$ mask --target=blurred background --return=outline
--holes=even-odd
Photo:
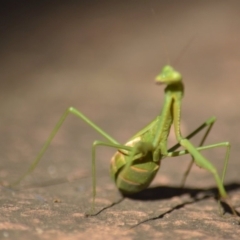
[[[154,78],[164,64],[173,64],[183,75],[186,88],[183,104],[183,129],[186,133],[214,114],[219,119],[211,138],[213,142],[230,140],[234,147],[232,152],[238,152],[239,112],[239,97],[240,21],[239,9],[240,5],[239,1],[123,1],[54,1],[2,1],[0,15],[0,32],[0,75],[1,151],[2,178],[9,171],[16,169],[17,164],[26,167],[34,157],[58,119],[67,107],[74,106],[84,113],[122,143],[149,122],[160,112],[163,96],[163,87],[154,85]],[[73,117],[59,133],[59,137],[52,144],[58,146],[53,153],[59,156],[74,156],[77,164],[83,153],[89,154],[92,139],[98,139],[86,124]]]
[[[74,106],[85,114],[114,138],[123,143],[160,113],[163,102],[164,87],[155,85],[154,78],[165,64],[171,64],[182,73],[185,85],[185,95],[183,101],[181,126],[184,136],[212,116],[218,119],[206,143],[210,144],[229,140],[232,145],[231,154],[225,181],[235,207],[239,207],[239,198],[240,140],[239,136],[240,128],[240,83],[240,1],[228,0],[197,1],[187,0],[159,0],[63,1],[23,1],[3,0],[0,5],[0,183],[9,183],[16,179],[25,171],[36,156],[56,123],[67,107]],[[41,229],[60,229],[64,231],[81,230],[89,232],[100,228],[106,233],[113,232],[112,225],[118,235],[122,233],[117,227],[128,226],[148,218],[151,214],[155,217],[183,200],[176,197],[168,197],[160,201],[134,201],[126,200],[111,210],[106,211],[97,218],[85,219],[83,214],[89,207],[92,194],[91,169],[91,145],[94,140],[103,140],[100,136],[85,123],[73,116],[69,116],[34,172],[23,181],[23,186],[18,192],[1,189],[1,222],[7,222],[12,230],[17,226],[9,223],[19,223],[16,234],[20,240],[19,232],[24,232],[30,235],[38,234]],[[161,234],[172,234],[175,222],[172,218],[183,219],[188,229],[195,222],[191,219],[215,219],[216,202],[211,199],[199,205],[197,203],[169,215],[169,221],[153,221],[149,224],[156,225],[156,231],[143,228],[143,239],[159,233],[159,224],[165,224]],[[97,155],[97,205],[105,206],[114,201],[117,190],[109,177],[109,161],[115,149],[99,148]],[[151,186],[166,187],[179,186],[181,178],[190,158],[190,156],[164,160],[160,171]],[[193,188],[214,188],[216,184],[212,175],[194,166],[185,186]],[[26,185],[74,176],[80,177],[78,183],[26,190]],[[218,148],[204,152],[205,156],[211,160],[218,170],[222,171],[225,149]],[[216,224],[209,227],[209,222],[192,228],[202,233],[212,229],[206,235],[210,236],[215,228],[215,236],[225,231],[221,224],[219,229]],[[239,235],[233,224],[229,222],[228,229],[229,233]],[[169,138],[169,147],[177,141],[172,133]],[[201,137],[200,134],[192,140],[196,145]],[[58,198],[63,203],[58,206]],[[208,212],[210,216],[202,215]]]
[[[172,64],[184,75],[185,93],[182,110],[182,133],[187,134],[211,116],[216,116],[218,120],[209,137],[208,143],[230,141],[232,145],[231,157],[226,181],[238,180],[240,163],[239,158],[240,152],[239,125],[240,115],[239,110],[240,42],[240,1],[193,1],[187,0],[177,1],[72,1],[65,1],[2,1],[0,9],[0,171],[0,179],[10,181],[17,178],[27,168],[38,152],[59,118],[67,107],[74,106],[85,114],[120,142],[124,142],[156,116],[160,112],[163,101],[163,86],[155,86],[154,79],[164,64]],[[37,180],[45,179],[49,174],[60,177],[77,171],[90,173],[91,166],[90,161],[92,141],[101,138],[95,131],[72,115],[66,121],[34,174],[30,175]],[[179,179],[170,177],[180,174],[179,160],[166,161],[159,179],[166,182],[179,183]],[[99,174],[108,177],[109,160],[114,150],[110,149],[100,149],[98,165],[105,172]],[[213,149],[206,155],[218,166],[223,166],[224,149]],[[215,182],[208,173],[202,173],[189,180],[189,184],[196,185],[197,179],[201,180],[200,186],[205,186],[208,181]],[[175,138],[171,134],[169,145],[174,144]]]

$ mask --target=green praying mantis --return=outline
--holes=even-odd
[[[168,65],[163,67],[161,72],[156,78],[156,83],[166,85],[165,90],[165,97],[163,107],[159,115],[149,124],[137,133],[124,145],[114,139],[75,108],[71,107],[66,110],[52,131],[49,137],[41,150],[29,168],[13,185],[17,184],[25,178],[28,174],[34,170],[56,134],[69,114],[75,115],[89,125],[107,140],[106,142],[100,141],[94,141],[92,147],[92,192],[93,196],[92,205],[92,213],[94,210],[96,191],[96,148],[100,146],[105,146],[117,149],[110,162],[110,174],[120,192],[125,195],[139,192],[148,187],[154,178],[160,167],[161,160],[167,157],[173,157],[190,154],[192,158],[187,170],[184,175],[182,186],[183,186],[189,173],[193,163],[211,173],[215,179],[221,200],[228,201],[228,196],[223,184],[228,163],[230,151],[230,142],[222,142],[210,145],[203,146],[204,142],[216,120],[215,116],[210,118],[198,128],[186,137],[182,136],[180,127],[181,115],[181,105],[184,92],[184,86],[182,80],[182,75],[172,67]],[[223,171],[221,178],[212,163],[201,154],[201,151],[217,147],[226,147],[226,152]],[[174,128],[177,144],[168,150],[166,145],[172,124]],[[188,140],[205,128],[206,131],[198,147],[196,147]],[[234,215],[236,215],[234,208],[228,203]],[[176,151],[181,145],[184,150]]]

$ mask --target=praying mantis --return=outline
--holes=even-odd
[[[69,114],[75,115],[89,125],[107,140],[106,142],[100,141],[94,141],[92,147],[92,192],[93,196],[92,203],[92,212],[94,211],[94,207],[96,195],[96,148],[100,146],[104,146],[117,149],[110,162],[110,174],[120,192],[125,195],[129,194],[133,194],[141,191],[148,187],[159,170],[162,159],[169,157],[174,157],[189,154],[193,157],[184,175],[183,186],[193,163],[211,173],[215,179],[221,201],[222,200],[228,201],[228,196],[223,184],[228,163],[230,151],[230,142],[222,142],[210,145],[203,146],[204,142],[216,120],[215,116],[210,118],[193,132],[186,137],[182,136],[180,127],[181,115],[181,105],[184,92],[184,86],[182,80],[182,75],[171,66],[167,65],[162,68],[160,73],[156,78],[156,83],[166,85],[164,92],[165,92],[164,104],[160,113],[151,123],[137,133],[125,144],[121,144],[109,135],[79,111],[73,107],[68,108],[61,117],[48,138],[43,147],[29,168],[13,185],[17,184],[25,178],[28,174],[34,170],[56,134]],[[225,147],[226,149],[223,172],[221,179],[213,164],[201,154],[201,151],[217,147]],[[171,126],[174,127],[175,136],[178,144],[167,150],[167,142]],[[206,131],[198,147],[195,147],[189,139],[206,127]],[[229,204],[234,215],[236,215],[234,208]],[[175,151],[181,146],[185,150]]]

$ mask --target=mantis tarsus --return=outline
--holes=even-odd
[[[215,117],[210,118],[203,124],[188,136],[184,138],[181,133],[180,129],[181,111],[181,106],[184,90],[181,74],[172,67],[167,65],[162,70],[156,78],[156,83],[166,84],[164,104],[160,114],[148,125],[136,134],[124,145],[119,143],[100,128],[79,111],[72,107],[68,108],[64,113],[58,122],[38,155],[25,174],[22,175],[13,185],[17,184],[31,172],[34,170],[43,155],[66,118],[70,113],[75,115],[85,122],[107,139],[107,142],[95,141],[92,146],[92,189],[93,193],[92,212],[96,195],[96,171],[95,167],[96,153],[96,147],[101,146],[107,146],[118,150],[111,159],[110,168],[111,175],[116,184],[117,188],[124,194],[132,194],[140,191],[148,187],[151,182],[154,178],[160,166],[161,160],[166,157],[173,157],[188,154],[192,155],[192,160],[184,176],[183,186],[193,163],[213,174],[219,191],[220,199],[227,200],[228,196],[223,184],[228,163],[230,151],[230,146],[229,142],[224,142],[203,146],[204,142],[212,127],[215,121]],[[200,151],[216,147],[226,147],[226,153],[222,178],[220,178],[216,169],[200,152]],[[178,144],[167,150],[167,140],[172,124],[174,127],[175,134]],[[198,147],[196,147],[188,140],[204,128],[207,129]],[[185,149],[181,151],[176,151],[181,145]],[[234,215],[236,215],[234,208],[230,206]]]

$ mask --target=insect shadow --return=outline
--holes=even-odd
[[[213,187],[206,189],[191,188],[183,187],[184,188],[179,187],[159,186],[155,187],[151,187],[133,195],[125,196],[131,199],[145,201],[153,200],[151,201],[158,200],[168,199],[175,196],[179,196],[185,194],[189,194],[192,198],[196,198],[198,194],[203,193],[204,193],[210,197],[215,196],[217,196],[218,192],[218,188],[217,187]],[[236,190],[240,188],[240,184],[238,183],[231,183],[229,184],[225,184],[225,187],[228,192]]]
[[[180,196],[186,194],[190,195],[193,200],[179,204],[166,212],[156,217],[145,220],[133,226],[132,228],[151,220],[162,219],[165,215],[182,208],[187,205],[191,204],[207,199],[214,197],[217,202],[218,198],[218,187],[213,187],[206,189],[187,188],[163,186],[158,186],[156,187],[151,187],[144,190],[138,193],[130,195],[126,195],[122,194],[122,198],[118,200],[103,208],[90,216],[96,216],[108,209],[114,206],[119,204],[126,198],[142,201],[154,201],[166,199],[169,199],[176,196]],[[236,190],[240,188],[240,184],[235,182],[225,185],[227,191],[231,192]],[[229,213],[232,214],[232,211],[226,202],[221,202],[221,205],[225,213]],[[199,194],[205,194],[199,198],[198,196]],[[240,216],[240,213],[236,211],[237,215]],[[84,216],[89,217],[87,214]]]
[[[214,197],[216,201],[220,198],[217,197],[218,192],[218,188],[214,187],[206,189],[186,188],[187,187],[182,188],[176,187],[160,186],[162,187],[155,187],[146,189],[139,193],[129,196],[127,197],[136,200],[147,201],[151,201],[171,198],[175,196],[179,196],[184,194],[188,194],[192,197],[193,201],[188,201],[177,205],[167,211],[163,213],[158,216],[147,219],[140,222],[130,227],[130,229],[132,229],[142,224],[147,222],[152,221],[159,219],[162,219],[165,215],[182,208],[187,205],[193,204],[200,201]],[[234,182],[227,185],[225,185],[227,191],[229,192],[234,191],[238,189],[240,189],[240,184],[238,183],[234,183]],[[221,202],[221,205],[225,213],[233,214],[231,208],[226,202]],[[201,193],[205,194],[203,196],[199,197],[197,196]],[[235,210],[238,217],[239,216],[240,216],[239,212]],[[240,222],[237,223],[240,225]]]

